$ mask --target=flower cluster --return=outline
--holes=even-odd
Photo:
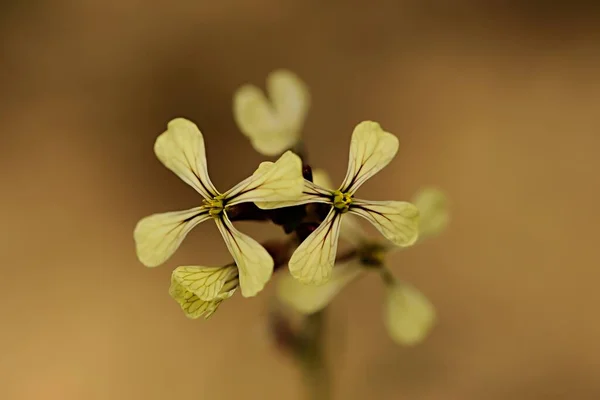
[[[398,150],[398,139],[375,122],[365,121],[358,124],[352,133],[347,172],[343,181],[335,190],[322,172],[304,163],[302,151],[298,151],[301,131],[310,103],[309,93],[305,84],[290,71],[279,70],[270,74],[267,80],[268,97],[254,85],[243,85],[234,95],[233,111],[236,122],[256,150],[266,156],[280,156],[275,162],[265,161],[247,178],[225,192],[219,192],[209,178],[203,135],[195,124],[187,119],[177,118],[168,123],[167,130],[158,136],[154,148],[157,158],[168,168],[199,193],[202,198],[199,206],[186,210],[151,215],[140,220],[133,231],[138,259],[149,268],[161,265],[171,257],[191,230],[202,222],[213,219],[233,260],[222,266],[180,266],[173,270],[169,292],[189,318],[210,317],[224,300],[230,298],[239,287],[243,297],[257,296],[271,278],[274,270],[287,264],[290,273],[281,278],[278,288],[280,300],[303,313],[313,313],[326,306],[340,290],[367,270],[379,270],[388,291],[385,320],[393,338],[402,343],[414,344],[428,331],[434,320],[435,312],[426,298],[410,285],[397,282],[383,264],[383,255],[393,249],[411,246],[420,238],[433,235],[443,229],[448,219],[443,194],[430,190],[422,193],[413,203],[402,201],[373,201],[356,198],[355,194],[364,183],[391,162]],[[282,242],[259,243],[236,229],[232,223],[237,220],[269,221],[282,227],[289,236]],[[387,241],[370,241],[355,220],[355,215],[369,221]],[[354,249],[348,254],[337,254],[339,237],[353,243]]]

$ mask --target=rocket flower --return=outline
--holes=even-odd
[[[277,286],[277,295],[281,301],[302,314],[312,314],[323,309],[347,286],[370,272],[379,272],[385,287],[386,293],[383,317],[390,336],[398,343],[404,345],[415,345],[426,337],[436,320],[435,309],[427,297],[410,284],[396,280],[385,266],[386,254],[400,248],[381,241],[374,241],[368,237],[354,217],[348,215],[342,223],[341,237],[355,245],[354,254],[345,261],[339,263],[334,267],[329,281],[319,286],[303,284],[288,274],[281,277]],[[442,232],[448,224],[449,216],[447,201],[444,193],[434,188],[423,188],[411,201],[420,209],[419,232],[419,243]],[[324,187],[332,187],[324,171],[316,170],[312,173],[314,182]]]
[[[296,75],[287,70],[280,69],[272,72],[267,78],[266,86],[269,99],[258,87],[248,84],[241,87],[235,92],[233,100],[233,110],[235,120],[242,133],[249,138],[255,150],[266,156],[274,156],[294,147],[298,143],[305,118],[310,105],[310,95],[307,87]]]
[[[301,159],[291,152],[284,153],[275,163],[263,162],[253,174],[224,193],[219,192],[212,183],[208,174],[203,135],[195,124],[183,118],[178,118],[169,122],[167,130],[156,139],[154,150],[159,160],[186,183],[195,189],[203,198],[201,205],[192,209],[151,215],[139,221],[134,232],[137,256],[145,266],[154,267],[163,263],[175,252],[189,232],[197,225],[210,219],[215,222],[235,262],[239,276],[234,280],[229,279],[233,270],[229,268],[227,273],[209,270],[200,273],[212,277],[205,281],[210,283],[214,278],[218,284],[197,289],[195,285],[188,286],[189,279],[182,281],[179,274],[175,274],[171,292],[179,300],[183,299],[199,308],[192,312],[214,312],[219,301],[231,295],[231,282],[239,283],[243,297],[254,296],[261,291],[272,275],[274,263],[268,252],[255,240],[237,230],[228,217],[228,209],[241,203],[263,201],[282,201],[295,199],[301,194],[303,185]],[[213,302],[206,305],[198,306],[196,299]],[[222,276],[228,277],[224,282]]]
[[[348,168],[346,176],[338,190],[328,189],[306,180],[303,194],[296,200],[277,202],[256,202],[257,206],[263,208],[275,208],[312,203],[323,203],[331,206],[327,215],[321,223],[299,246],[291,257],[288,265],[292,275],[301,282],[307,284],[322,284],[329,280],[335,260],[341,223],[347,213],[354,214],[366,219],[374,225],[384,237],[397,246],[404,247],[412,245],[418,238],[418,229],[419,211],[412,203],[400,201],[374,201],[358,199],[354,197],[357,190],[370,178],[386,166],[396,155],[398,148],[398,139],[393,135],[383,130],[377,122],[363,121],[356,126],[352,135]]]
[[[186,316],[193,319],[203,316],[207,319],[215,312],[223,300],[230,298],[235,292],[239,286],[238,269],[235,264],[231,264],[224,267],[213,267],[181,266],[175,269],[172,274],[169,293],[180,305]]]

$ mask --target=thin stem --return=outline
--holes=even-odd
[[[309,315],[305,320],[303,332],[303,345],[301,351],[298,355],[305,381],[308,400],[327,400],[331,399],[331,378],[325,355],[325,310]]]

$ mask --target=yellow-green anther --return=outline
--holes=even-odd
[[[208,199],[203,200],[204,206],[205,208],[209,209],[209,215],[213,217],[215,217],[221,214],[224,208],[223,200],[221,196],[217,196],[217,197],[208,200]]]
[[[352,202],[352,195],[348,193],[342,193],[342,192],[338,190],[333,193],[333,204],[336,209],[341,212],[344,213],[348,211]]]

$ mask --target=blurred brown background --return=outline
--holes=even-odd
[[[394,273],[421,288],[438,307],[440,321],[426,343],[410,349],[396,347],[387,336],[381,321],[382,289],[379,281],[372,276],[349,288],[333,306],[331,334],[337,399],[600,399],[600,350],[598,232],[600,124],[600,15],[590,2],[444,1],[213,1],[59,1],[0,2],[1,63],[0,68],[0,173],[1,191],[0,340],[0,399],[300,399],[300,379],[291,361],[272,350],[264,329],[264,317],[274,286],[250,301],[236,294],[209,322],[188,320],[167,294],[171,269],[182,263],[219,264],[229,260],[226,249],[212,223],[198,226],[168,265],[150,271],[136,260],[131,232],[138,219],[150,213],[195,207],[199,196],[154,159],[153,142],[172,117],[185,116],[197,122],[205,132],[211,177],[222,190],[251,173],[261,159],[235,127],[231,112],[231,92],[245,81],[262,85],[269,70],[285,66],[297,72],[311,87],[314,100],[304,133],[314,164],[327,168],[336,181],[344,176],[351,128],[359,121],[373,118],[401,139],[400,155],[361,191],[372,199],[407,199],[423,184],[434,184],[446,190],[454,203],[452,227],[439,238],[393,257]],[[264,239],[277,231],[246,223],[242,229]]]

